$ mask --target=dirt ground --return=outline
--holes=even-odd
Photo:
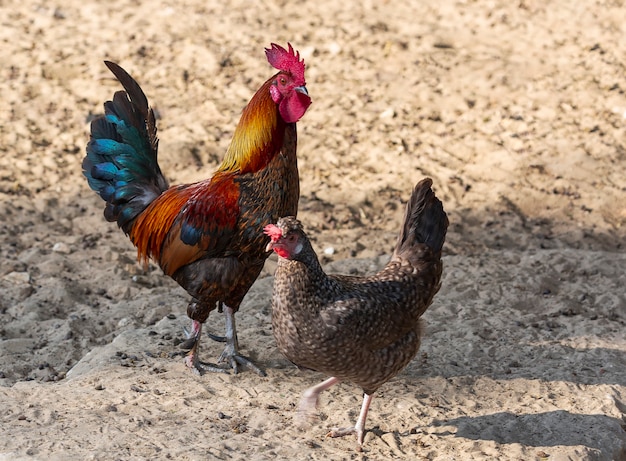
[[[626,460],[626,447],[626,6],[623,1],[357,1],[179,1],[45,2],[3,0],[0,9],[0,460],[284,459],[329,460],[429,459],[434,460]],[[262,48],[290,41],[307,63],[307,87],[314,103],[299,124],[300,216],[330,272],[369,273],[381,267],[391,250],[411,187],[430,175],[450,217],[442,288],[426,315],[426,337],[417,359],[376,394],[368,419],[364,451],[356,452],[354,438],[326,439],[328,428],[354,422],[360,406],[360,390],[346,382],[322,394],[319,420],[306,430],[297,430],[292,419],[301,392],[324,376],[295,369],[277,352],[271,332],[270,292],[275,261],[271,259],[237,315],[241,348],[269,373],[265,379],[247,371],[236,375],[194,375],[184,366],[178,345],[183,339],[187,295],[155,267],[137,266],[134,249],[122,232],[102,218],[103,205],[80,174],[90,120],[119,87],[102,63],[105,58],[122,64],[140,83],[159,115],[160,165],[172,184],[208,178],[223,157],[244,104],[272,72]],[[222,347],[206,339],[202,353],[206,360],[216,359]],[[216,312],[209,321],[209,330],[221,333],[224,321]]]

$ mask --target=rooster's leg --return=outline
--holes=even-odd
[[[373,395],[364,394],[364,396],[360,414],[358,419],[354,427],[340,428],[334,428],[329,432],[327,436],[332,437],[340,437],[345,436],[351,434],[357,434],[357,440],[359,445],[362,445],[363,443],[365,433],[364,429],[367,416],[371,402],[373,398]]]
[[[207,335],[209,338],[217,342],[222,342],[222,343],[227,341],[227,338],[224,336],[219,336],[212,333],[208,332]],[[218,312],[221,313],[223,312],[223,307],[224,305],[222,301],[218,301]]]
[[[207,372],[217,372],[228,373],[228,371],[222,368],[202,362],[198,358],[198,353],[199,345],[202,329],[202,323],[193,319],[191,331],[184,330],[187,336],[187,340],[181,344],[181,348],[190,350],[185,358],[185,362],[187,366],[197,373]]]
[[[320,393],[341,381],[338,378],[332,377],[308,389],[302,395],[298,408],[296,416],[296,422],[298,426],[305,427],[316,418],[317,414],[316,410],[318,403]]]
[[[226,345],[217,363],[227,362],[231,367],[236,375],[238,372],[238,365],[242,365],[248,367],[259,375],[263,377],[267,375],[249,359],[239,354],[239,349],[236,331],[235,314],[235,310],[226,305],[224,306],[225,322],[225,333]]]

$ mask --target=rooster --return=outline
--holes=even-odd
[[[305,63],[289,44],[287,49],[272,43],[265,51],[268,62],[279,71],[261,86],[244,109],[223,162],[210,179],[190,184],[169,186],[157,162],[158,139],[154,113],[138,83],[116,63],[104,62],[126,90],[115,92],[113,100],[105,103],[105,115],[91,122],[91,134],[82,168],[89,185],[106,203],[104,214],[107,221],[116,222],[137,248],[138,260],[145,263],[151,258],[193,297],[186,310],[193,324],[183,347],[189,350],[185,360],[188,366],[196,371],[238,372],[238,365],[246,366],[259,374],[265,375],[254,363],[239,353],[235,316],[242,300],[260,273],[268,254],[264,251],[268,240],[262,228],[284,215],[297,213],[299,194],[299,180],[296,155],[296,124],[312,103],[305,86]],[[200,361],[198,355],[202,326],[207,320],[210,312],[217,308],[225,313],[225,337],[213,337],[227,343],[216,366]]]
[[[365,393],[360,415],[354,427],[334,429],[328,435],[335,437],[356,433],[359,446],[363,444],[365,422],[374,392],[406,366],[418,352],[421,337],[420,318],[429,306],[439,289],[442,272],[441,253],[449,221],[441,203],[432,190],[432,180],[425,179],[417,184],[407,205],[405,218],[391,261],[378,273],[369,277],[326,275],[300,223],[293,217],[281,218],[277,224],[266,225],[265,232],[271,239],[267,249],[275,251],[279,257],[275,278],[272,303],[272,321],[273,331],[279,350],[297,366],[321,372],[332,377],[306,391],[300,402],[298,414],[309,419],[314,415],[320,393],[340,381],[349,381],[361,387]]]

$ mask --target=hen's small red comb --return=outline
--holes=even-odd
[[[277,226],[274,224],[269,224],[264,227],[264,234],[268,235],[270,238],[272,242],[276,242],[280,238],[281,238],[283,234],[281,229]]]
[[[294,52],[294,50],[290,43],[288,43],[288,50],[272,42],[271,48],[266,48],[265,50],[268,61],[273,67],[279,70],[291,73],[294,79],[298,80],[298,85],[305,85],[305,80],[304,75],[305,67],[304,60],[300,60],[299,52]]]

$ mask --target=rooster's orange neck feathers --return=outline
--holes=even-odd
[[[281,147],[283,139],[280,128],[285,123],[279,115],[277,107],[270,94],[270,87],[276,76],[272,76],[255,94],[243,111],[239,123],[236,128],[232,140],[221,165],[218,169],[218,173],[235,173],[244,174],[257,171],[265,167],[271,160]]]
[[[130,237],[138,250],[138,259],[146,261],[149,256],[160,262],[163,246],[168,233],[178,218],[181,211],[189,202],[198,203],[193,197],[199,190],[203,190],[204,197],[210,197],[219,190],[220,206],[225,206],[224,198],[233,198],[239,189],[232,180],[232,175],[252,173],[264,169],[280,150],[284,141],[285,121],[280,117],[277,105],[271,98],[270,87],[276,76],[266,82],[256,93],[243,111],[232,140],[221,165],[211,180],[183,186],[174,186],[167,190],[138,217],[130,233]],[[169,264],[166,271],[170,275],[180,266]],[[221,222],[220,225],[235,225],[229,222]],[[208,184],[212,185],[209,192],[206,188]]]

